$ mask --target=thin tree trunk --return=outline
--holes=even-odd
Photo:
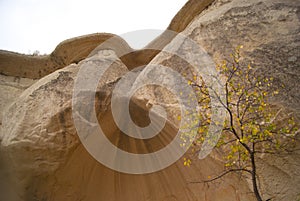
[[[255,196],[257,200],[258,201],[263,201],[259,192],[257,183],[256,172],[256,166],[254,153],[251,153],[251,159],[252,171],[251,175],[252,177],[252,181],[253,189]]]

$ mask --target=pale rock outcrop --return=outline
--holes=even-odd
[[[222,171],[222,163],[211,158],[198,162],[187,172],[182,160],[160,172],[146,175],[129,175],[116,172],[105,167],[93,159],[80,143],[73,124],[71,113],[71,99],[74,81],[76,74],[81,66],[93,59],[105,59],[101,52],[81,62],[77,65],[74,64],[57,71],[41,79],[26,90],[21,95],[5,113],[2,129],[2,153],[7,165],[6,170],[9,174],[10,188],[18,189],[18,199],[23,200],[124,200],[132,201],[137,200],[219,200],[225,201],[245,199],[251,200],[251,195],[244,194],[248,189],[247,184],[234,176],[226,178],[224,184],[217,183],[208,185],[198,184],[189,184],[189,182],[202,180],[217,171]],[[147,153],[165,146],[170,138],[176,133],[176,129],[169,122],[161,133],[162,137],[156,137],[145,142],[137,140],[129,139],[121,133],[112,120],[110,108],[110,98],[112,88],[118,79],[129,70],[118,60],[112,66],[100,82],[96,96],[100,98],[97,103],[101,126],[109,139],[119,147],[125,150],[136,153]],[[132,108],[133,116],[137,124],[145,124],[148,120],[144,113],[145,108],[141,107],[144,100],[144,96],[135,96]],[[205,189],[203,192],[198,189]]]
[[[255,0],[251,1],[234,0],[230,1],[217,1],[193,20],[189,25],[182,33],[194,40],[206,50],[214,59],[216,63],[221,63],[222,60],[228,58],[237,46],[243,45],[242,54],[244,64],[250,63],[254,66],[263,69],[263,71],[274,77],[276,85],[280,90],[280,94],[272,101],[277,104],[281,104],[288,108],[299,118],[300,112],[299,104],[300,100],[299,83],[300,70],[299,65],[299,42],[300,34],[299,1],[268,1]],[[300,154],[298,151],[291,154],[282,156],[265,156],[262,161],[259,171],[263,175],[260,180],[263,191],[264,199],[281,200],[298,200],[300,195],[299,188],[300,178],[297,172],[300,166]],[[150,62],[167,65],[178,70],[178,60],[174,57],[167,57],[166,54],[160,54]],[[194,52],[185,51],[188,55]],[[283,83],[284,87],[280,87]]]
[[[12,76],[10,76],[0,75],[0,89],[1,93],[0,106],[0,111],[4,111],[7,106],[8,108],[9,104],[10,104],[27,88],[33,84],[36,80],[34,80],[26,78],[20,78]],[[0,126],[2,123],[2,114],[0,117]]]
[[[0,50],[0,73],[5,75],[19,77],[23,78],[38,79],[43,77],[51,73],[72,63],[77,63],[88,56],[92,50],[94,50],[97,46],[110,38],[114,37],[117,41],[118,46],[115,48],[129,48],[126,42],[122,39],[112,34],[102,33],[98,33],[74,38],[66,40],[59,44],[53,52],[49,55],[26,55],[3,50]]]
[[[72,118],[72,99],[73,85],[80,67],[91,59],[106,60],[106,50],[100,50],[88,58],[84,59],[93,48],[88,44],[84,55],[67,57],[69,62],[65,63],[39,75],[37,69],[46,67],[40,63],[31,71],[35,74],[27,77],[36,78],[49,74],[36,82],[32,80],[10,81],[10,77],[1,76],[1,94],[8,94],[11,89],[13,94],[1,99],[1,105],[4,109],[0,136],[1,144],[1,195],[5,200],[72,200],[157,201],[196,201],[234,201],[255,200],[251,193],[247,181],[234,174],[229,175],[216,182],[205,184],[192,182],[204,180],[223,171],[223,164],[215,153],[203,160],[194,160],[192,166],[188,168],[183,166],[183,158],[160,172],[143,175],[132,175],[116,172],[98,163],[85,149],[78,138]],[[270,70],[278,84],[284,83],[286,87],[276,100],[299,114],[299,92],[297,88],[299,81],[299,1],[267,0],[216,0],[208,9],[204,10],[212,1],[190,0],[169,26],[192,39],[209,53],[217,63],[228,56],[238,44],[244,46],[242,54],[245,58],[245,62],[252,62],[259,67]],[[116,83],[131,69],[141,64],[160,64],[171,68],[179,72],[185,71],[191,74],[188,63],[165,53],[141,51],[133,53],[131,57],[119,59],[115,57],[122,48],[113,48],[112,55],[117,60],[110,68],[105,77],[99,84],[96,95],[96,108],[100,123],[111,142],[126,151],[136,153],[148,153],[161,148],[167,144],[176,132],[176,120],[178,113],[178,103],[164,90],[153,87],[146,87],[133,96],[130,110],[133,120],[139,125],[144,126],[149,123],[147,103],[165,102],[168,106],[169,118],[167,124],[158,137],[145,141],[130,139],[119,130],[113,121],[110,105],[111,93]],[[264,199],[297,201],[299,197],[299,152],[284,156],[267,156],[261,159],[262,164],[260,170],[263,176],[259,178]],[[172,44],[177,40],[158,39],[149,45],[168,44],[175,50],[192,57],[193,52],[182,49],[182,44]],[[6,75],[20,77],[27,76],[16,67]],[[134,70],[133,74],[146,71],[147,67]],[[79,64],[72,64],[54,72],[52,71],[74,62]],[[180,25],[180,18],[189,20]],[[17,85],[16,89],[6,88]],[[5,74],[2,66],[0,71]],[[124,43],[123,48],[129,48]],[[11,189],[16,189],[14,194]],[[187,17],[190,13],[193,17]],[[136,56],[137,60],[131,60]],[[162,43],[156,41],[166,41]]]
[[[99,45],[110,38],[114,39],[108,48],[115,50],[117,54],[125,50],[127,51],[131,51],[132,53],[125,55],[121,58],[122,62],[130,69],[131,69],[137,66],[144,65],[150,62],[154,56],[160,52],[155,50],[139,50],[135,51],[120,37],[113,34],[105,33],[96,33],[69,39],[60,43],[50,55],[45,55],[41,56],[37,55],[26,55],[8,51],[0,50],[0,73],[5,75],[33,79],[39,79],[51,73],[72,63],[77,63],[85,58]],[[193,18],[201,12],[215,0],[190,0],[178,13],[171,22],[167,29],[175,32],[179,32],[183,31]],[[146,47],[144,48],[162,48],[171,41],[175,34],[163,33]]]

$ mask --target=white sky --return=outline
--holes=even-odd
[[[164,30],[169,24],[171,20],[188,0],[83,0],[85,1],[76,0],[0,0],[0,49],[8,50],[23,53],[31,53],[36,50],[43,54],[52,52],[58,43],[66,39],[87,34],[104,32],[109,33],[121,34],[132,31],[144,29],[157,29]]]

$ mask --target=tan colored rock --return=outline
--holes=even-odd
[[[5,109],[5,108],[9,106],[16,98],[18,98],[21,93],[27,88],[33,84],[36,81],[31,79],[25,78],[21,78],[10,76],[0,75],[0,89],[1,93],[0,104],[0,108],[1,114]],[[2,115],[0,115],[0,125],[2,125]]]
[[[130,201],[149,200],[202,200],[202,198],[220,200],[237,200],[243,197],[249,200],[249,195],[237,192],[237,188],[243,192],[247,191],[247,184],[236,177],[225,178],[225,185],[215,184],[209,184],[210,188],[202,184],[189,184],[190,181],[198,181],[217,171],[222,171],[222,164],[211,158],[198,162],[187,172],[182,160],[161,172],[145,175],[128,175],[113,171],[95,161],[85,149],[79,141],[73,123],[71,113],[71,99],[74,80],[79,67],[83,65],[90,60],[102,58],[101,52],[83,61],[78,65],[71,65],[55,72],[43,78],[24,91],[12,106],[5,112],[2,129],[1,140],[2,153],[5,159],[10,177],[12,181],[11,188],[18,189],[18,198],[22,200],[44,199],[49,200],[93,200],[97,199]],[[156,137],[145,142],[129,139],[121,133],[112,120],[110,108],[110,96],[113,85],[123,74],[127,72],[127,68],[119,60],[107,72],[104,80],[101,80],[99,88],[99,110],[100,124],[110,140],[119,147],[131,152],[142,152],[147,153],[166,145],[165,138],[171,137],[177,130],[169,123],[162,132],[162,137]],[[148,121],[144,113],[145,108],[140,107],[137,103],[133,108],[133,117],[140,125]],[[135,96],[135,101],[144,101],[144,96]],[[199,188],[205,190],[199,192]],[[219,192],[221,196],[217,196]]]
[[[283,105],[293,112],[299,119],[300,111],[299,104],[300,100],[299,81],[300,70],[299,65],[299,42],[300,34],[299,5],[299,1],[267,1],[256,0],[250,1],[235,0],[223,1],[216,1],[213,5],[196,17],[182,33],[195,41],[205,49],[214,59],[217,63],[229,57],[237,46],[243,45],[242,54],[245,63],[251,62],[253,66],[261,68],[274,77],[276,84],[280,89],[280,94],[272,101],[276,104]],[[264,157],[259,169],[261,176],[260,180],[263,191],[263,195],[264,199],[281,200],[298,200],[300,194],[299,190],[300,178],[297,172],[299,168],[299,152],[295,152],[291,154],[283,156],[272,156]],[[160,53],[150,63],[163,64],[180,71],[187,66],[179,63],[177,58],[164,53]],[[179,47],[178,50],[190,57],[194,54],[192,51],[181,50]],[[284,84],[284,89],[280,86]]]
[[[66,200],[145,201],[250,201],[254,200],[246,181],[235,174],[229,175],[220,180],[209,184],[197,183],[223,171],[223,162],[217,157],[220,153],[214,153],[203,160],[194,160],[191,167],[183,167],[183,158],[160,172],[142,175],[133,175],[116,172],[98,163],[86,150],[80,142],[73,122],[71,105],[74,81],[77,77],[78,70],[87,62],[94,59],[105,61],[108,50],[95,51],[92,57],[84,58],[103,40],[104,35],[99,34],[68,41],[60,45],[50,56],[34,58],[5,52],[0,53],[0,69],[3,74],[19,77],[39,78],[48,75],[35,82],[31,80],[11,81],[9,77],[1,77],[0,94],[13,94],[1,99],[1,107],[4,108],[0,137],[1,143],[0,181],[1,197],[6,200]],[[194,40],[205,49],[217,62],[228,56],[237,45],[244,44],[244,57],[261,67],[269,69],[271,64],[277,68],[269,70],[278,81],[285,82],[287,90],[278,100],[298,112],[299,93],[296,87],[298,83],[297,52],[299,33],[298,5],[296,1],[246,0],[218,0],[206,10],[202,11],[213,1],[204,1],[190,0],[174,19],[169,28],[183,33]],[[148,113],[149,105],[161,103],[166,105],[169,116],[167,123],[160,135],[145,141],[133,139],[120,132],[112,118],[110,103],[112,90],[126,72],[141,64],[153,63],[168,66],[177,71],[191,73],[188,64],[169,54],[142,50],[119,59],[115,57],[130,46],[118,39],[112,43],[110,55],[117,60],[101,80],[97,89],[95,105],[100,124],[111,142],[124,150],[135,153],[147,153],[160,149],[170,142],[177,130],[178,104],[167,91],[156,87],[147,87],[136,93],[132,100],[130,108],[133,121],[140,126],[146,126],[149,122]],[[274,200],[296,200],[299,195],[298,152],[292,155],[276,158],[264,158],[260,171],[267,176],[260,178],[265,200],[275,195]],[[149,45],[158,47],[169,43],[173,37],[163,35]],[[193,56],[193,52],[181,49],[183,45],[174,41],[170,43],[174,51],[178,51],[187,56]],[[146,69],[135,69],[134,73],[145,72]],[[189,151],[185,156],[192,156]],[[67,65],[74,62],[79,64]]]
[[[147,46],[146,45],[145,49],[154,47],[154,50],[143,50],[133,51],[123,39],[115,35],[106,33],[96,33],[98,34],[93,34],[77,37],[61,42],[50,55],[38,56],[27,55],[1,50],[0,51],[0,73],[5,75],[12,76],[35,79],[41,78],[51,73],[72,63],[77,63],[85,58],[99,45],[110,38],[114,37],[114,41],[109,47],[117,52],[116,53],[126,50],[132,51],[132,53],[123,56],[121,59],[126,66],[130,69],[149,63],[154,56],[160,52],[155,50],[162,48],[172,40],[176,36],[173,34],[168,34],[164,33]],[[213,0],[191,0],[186,4],[174,18],[167,29],[177,32],[181,32],[189,24],[191,20],[213,2]]]
[[[280,102],[296,112],[299,117],[299,110],[300,94],[298,88],[298,78],[300,74],[299,67],[299,29],[300,25],[299,16],[299,2],[290,0],[286,1],[265,1],[255,0],[251,1],[234,0],[230,1],[216,1],[216,3],[203,13],[196,17],[184,32],[198,43],[218,62],[228,57],[238,45],[243,45],[242,55],[245,59],[245,63],[251,62],[253,66],[259,67],[269,72],[275,79],[279,87],[283,83],[286,88],[280,89],[281,95],[277,98],[276,102]]]
[[[74,38],[64,41],[58,45],[54,51],[49,55],[42,56],[38,56],[26,55],[7,51],[1,50],[0,53],[0,73],[5,75],[19,77],[35,79],[41,78],[51,73],[72,63],[77,63],[88,56],[90,52],[96,48],[100,43],[116,35],[103,33],[101,34],[92,34],[84,36]],[[125,44],[123,48],[127,45],[120,37],[115,37],[119,40],[119,44]]]

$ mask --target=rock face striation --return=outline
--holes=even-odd
[[[0,50],[0,106],[2,114],[1,118],[0,149],[0,200],[52,200],[75,200],[92,201],[96,200],[121,201],[248,201],[254,200],[249,183],[235,174],[228,175],[220,180],[210,183],[198,183],[223,172],[223,164],[216,151],[202,160],[195,159],[190,167],[184,167],[184,157],[167,168],[155,173],[139,175],[121,173],[110,169],[96,161],[87,151],[79,139],[72,115],[72,98],[74,86],[80,69],[94,59],[101,61],[103,66],[115,60],[98,84],[95,97],[95,108],[98,120],[106,136],[112,144],[128,152],[141,154],[154,152],[169,144],[176,134],[178,129],[179,104],[169,91],[156,87],[144,87],[132,96],[129,109],[133,122],[140,126],[147,126],[150,122],[148,115],[149,105],[160,104],[166,108],[168,115],[166,124],[158,136],[145,140],[140,140],[128,137],[117,126],[112,115],[111,100],[114,88],[127,73],[138,74],[147,72],[152,64],[162,65],[181,73],[191,74],[189,64],[166,52],[146,49],[168,48],[188,58],[194,55],[193,48],[185,46],[185,41],[176,41],[176,35],[169,35],[165,32],[142,50],[133,51],[124,40],[111,34],[94,34],[68,40],[58,45],[54,52],[47,56],[33,57]],[[272,74],[278,86],[286,85],[281,94],[272,101],[282,105],[300,117],[300,93],[298,89],[300,72],[299,64],[300,14],[299,0],[190,0],[174,18],[168,29],[178,32],[191,39],[200,46],[218,63],[227,58],[237,45],[243,45],[242,55],[246,62],[250,62]],[[259,181],[264,199],[298,201],[300,197],[300,151],[288,155],[282,156],[267,156],[260,158]],[[90,54],[98,45],[112,38],[107,49],[100,49]],[[119,56],[121,51],[130,51],[129,55]],[[163,71],[161,76],[168,76]],[[187,156],[193,154],[188,150]]]

